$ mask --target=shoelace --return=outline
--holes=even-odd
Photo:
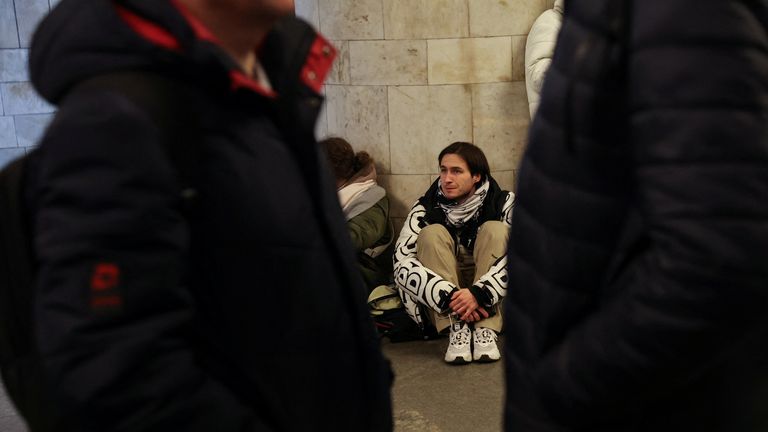
[[[469,331],[468,327],[464,326],[461,330],[451,332],[450,345],[457,346],[465,345],[470,343],[470,336],[471,332]]]
[[[477,343],[486,344],[493,342],[498,338],[493,330],[486,328],[482,328],[475,331],[475,340]]]

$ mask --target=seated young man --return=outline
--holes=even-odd
[[[503,191],[491,176],[487,160],[481,149],[471,143],[455,142],[439,153],[440,176],[413,206],[396,243],[394,259],[394,277],[403,302],[411,317],[423,327],[429,319],[439,333],[450,328],[449,344],[444,359],[447,363],[464,364],[473,361],[489,362],[498,360],[500,356],[496,341],[502,325],[500,304],[507,286],[506,251],[514,197],[513,192]]]

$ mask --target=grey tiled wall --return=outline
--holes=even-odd
[[[35,145],[51,119],[54,108],[36,94],[29,80],[28,65],[28,51],[35,28],[43,17],[58,0],[0,0],[0,167],[19,156]],[[11,431],[0,427],[1,432]]]
[[[58,0],[0,0],[0,167],[33,147],[52,117],[54,108],[36,95],[29,81],[28,66],[28,50],[35,27],[43,17]],[[26,432],[27,428],[8,399],[0,382],[0,432]]]

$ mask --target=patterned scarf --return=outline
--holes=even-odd
[[[447,199],[443,194],[441,180],[438,180],[438,204],[444,212],[446,216],[446,222],[452,226],[460,228],[470,221],[474,217],[478,210],[482,205],[489,190],[489,182],[485,181],[482,186],[476,189],[473,195],[461,204],[459,204],[455,201]]]

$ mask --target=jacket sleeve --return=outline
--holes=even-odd
[[[389,204],[388,199],[384,197],[367,210],[349,220],[347,224],[353,245],[356,251],[363,251],[373,246],[386,234],[388,223]]]
[[[394,263],[394,278],[396,286],[405,295],[404,300],[411,299],[428,307],[438,312],[443,312],[447,309],[450,293],[459,288],[443,278],[424,266],[417,260],[417,240],[422,227],[425,210],[424,206],[417,202],[410,211],[396,243],[393,259]]]
[[[539,103],[541,91],[546,73],[551,63],[561,25],[562,15],[554,10],[548,10],[536,19],[530,31],[526,41],[525,58],[526,85],[531,118],[535,113]]]
[[[490,307],[497,304],[506,296],[508,276],[507,263],[507,254],[503,254],[491,267],[487,273],[482,276],[473,285],[478,288],[483,295],[477,296],[483,307]],[[514,193],[508,191],[503,207],[501,220],[507,227],[511,226],[512,217],[514,202]]]
[[[539,393],[555,417],[575,425],[645,402],[654,388],[673,389],[705,373],[709,367],[749,343],[760,344],[754,329],[764,329],[768,300],[768,166],[768,34],[765,29],[766,3],[742,1],[685,1],[645,0],[634,2],[634,17],[644,16],[645,22],[633,22],[633,37],[630,47],[630,135],[635,154],[634,174],[638,209],[646,227],[647,244],[622,271],[618,293],[578,326],[541,360],[535,374]],[[686,16],[685,25],[670,17]]]
[[[182,279],[188,246],[186,221],[180,213],[179,188],[150,119],[120,96],[104,95],[80,95],[61,110],[47,132],[40,149],[34,228],[38,270],[36,310],[38,344],[52,391],[63,416],[63,430],[94,431],[163,431],[172,430],[199,431],[267,431],[256,414],[202,368],[193,351],[193,300]]]

